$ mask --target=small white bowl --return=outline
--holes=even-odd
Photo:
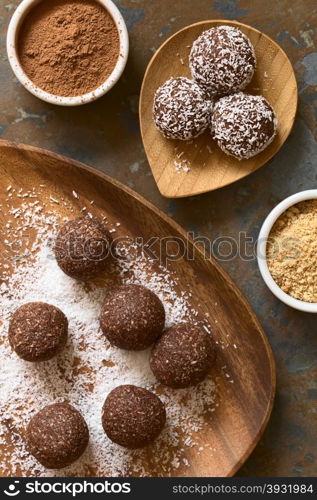
[[[299,192],[287,198],[276,206],[270,213],[263,224],[259,235],[257,249],[257,255],[258,265],[262,276],[266,284],[273,294],[288,306],[301,311],[313,313],[317,313],[317,303],[311,303],[299,300],[292,297],[283,291],[276,283],[272,277],[268,267],[266,255],[267,249],[267,243],[272,227],[279,217],[290,207],[302,201],[313,199],[317,199],[317,189]]]
[[[104,83],[94,90],[88,93],[82,95],[71,97],[64,97],[55,95],[44,91],[34,84],[25,73],[19,61],[17,50],[17,42],[19,30],[23,21],[32,8],[42,1],[49,2],[49,0],[23,0],[18,6],[13,15],[9,24],[7,35],[7,52],[10,65],[17,78],[25,88],[38,98],[52,104],[64,106],[75,106],[85,104],[93,101],[99,98],[105,94],[114,86],[121,76],[125,68],[128,57],[129,49],[129,41],[127,29],[125,22],[120,12],[114,3],[110,0],[97,0],[111,15],[115,23],[119,33],[120,44],[119,57],[116,66],[111,74]]]

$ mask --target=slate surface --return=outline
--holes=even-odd
[[[121,0],[116,2],[126,19],[130,34],[131,50],[127,68],[120,82],[110,94],[97,102],[77,109],[58,108],[44,103],[29,94],[14,78],[6,58],[5,41],[7,24],[18,2],[0,0],[0,137],[7,139],[43,147],[88,163],[125,183],[146,197],[190,231],[214,239],[219,236],[238,238],[240,232],[256,239],[261,224],[269,211],[283,198],[300,190],[317,187],[317,5],[315,0],[277,0],[270,2],[262,0],[175,0]],[[137,112],[139,91],[145,68],[153,53],[167,37],[186,25],[202,20],[218,18],[236,19],[260,29],[277,41],[288,54],[295,68],[299,86],[300,100],[298,117],[290,138],[276,157],[267,165],[248,178],[217,192],[175,201],[162,198],[157,189],[147,163],[140,138]],[[238,475],[267,476],[316,476],[317,366],[317,338],[316,317],[289,309],[272,296],[263,283],[254,259],[244,260],[238,258],[222,263],[251,302],[269,337],[276,356],[278,377],[276,402],[270,423],[256,450],[240,471]]]

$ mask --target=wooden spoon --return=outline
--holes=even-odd
[[[140,118],[143,143],[152,172],[162,195],[171,198],[190,196],[214,190],[232,183],[250,174],[265,164],[276,154],[290,134],[296,114],[298,97],[296,78],[291,64],[284,51],[270,38],[252,27],[236,22],[219,20],[200,22],[187,27],[178,32],[166,41],[155,54],[149,64],[143,82],[140,99]],[[188,58],[192,43],[204,30],[224,24],[238,27],[249,37],[255,48],[257,59],[257,67],[254,77],[245,91],[252,94],[262,94],[274,108],[279,122],[277,136],[273,142],[265,151],[251,159],[239,161],[232,157],[225,155],[206,132],[191,143],[165,139],[155,127],[152,116],[153,97],[156,89],[171,77],[182,76],[190,77]]]

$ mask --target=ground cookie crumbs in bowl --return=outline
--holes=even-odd
[[[267,248],[267,261],[270,272],[277,285],[287,294],[301,301],[312,303],[317,303],[317,199],[313,199],[304,201],[292,206],[281,215],[275,223],[271,231]]]

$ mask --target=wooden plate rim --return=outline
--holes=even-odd
[[[289,130],[283,141],[275,151],[267,158],[265,162],[261,164],[254,170],[245,174],[234,181],[230,181],[217,188],[205,189],[190,194],[174,195],[172,196],[161,188],[159,181],[155,176],[150,162],[148,161],[149,165],[158,188],[162,196],[171,199],[178,199],[203,194],[221,189],[243,179],[252,174],[265,165],[278,153],[287,140],[293,128],[298,109],[298,85],[293,66],[288,56],[281,46],[265,33],[249,25],[236,21],[221,19],[212,19],[210,20],[201,21],[186,26],[172,35],[160,45],[150,60],[146,69],[141,86],[139,104],[140,127],[143,146],[147,157],[147,155],[144,137],[145,135],[145,131],[143,126],[142,113],[142,106],[145,83],[152,66],[161,49],[182,32],[195,27],[209,23],[214,24],[223,24],[246,28],[257,33],[262,37],[270,41],[283,55],[291,67],[295,85],[296,93],[296,99],[294,113],[290,122]]]
[[[226,477],[231,477],[236,473],[249,457],[261,438],[270,418],[274,402],[276,390],[276,367],[274,355],[269,341],[256,315],[248,301],[229,275],[212,256],[207,258],[202,250],[196,244],[196,249],[200,255],[209,265],[214,266],[221,275],[227,284],[232,288],[247,310],[259,333],[265,347],[268,360],[270,366],[271,388],[268,404],[257,434],[252,443],[234,467],[228,472]],[[0,149],[16,149],[36,154],[40,156],[47,157],[60,161],[66,165],[69,164],[74,167],[88,172],[114,186],[122,190],[165,221],[175,232],[180,234],[184,240],[193,246],[194,243],[192,239],[181,226],[150,202],[133,190],[115,179],[91,166],[51,151],[41,148],[11,141],[0,139]]]

